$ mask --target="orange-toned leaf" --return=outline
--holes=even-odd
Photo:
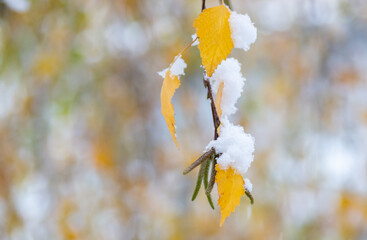
[[[217,112],[219,119],[221,118],[222,112],[221,106],[223,91],[224,86],[224,82],[222,82],[219,86],[216,96],[215,100],[215,104]],[[219,135],[220,132],[220,125],[217,130]]]
[[[216,96],[215,100],[215,104],[217,112],[219,118],[221,118],[222,111],[221,106],[223,91],[224,86],[224,82],[223,82],[221,83],[220,83]]]
[[[199,37],[199,48],[202,60],[202,65],[204,66],[208,76],[211,77],[218,65],[230,54],[232,49],[234,46],[231,36],[230,26],[229,24],[230,10],[224,5],[219,5],[219,6],[206,9],[196,18],[194,22],[194,26],[196,29],[197,36]]]
[[[164,117],[169,130],[175,142],[177,147],[178,147],[178,145],[175,134],[175,126],[174,109],[171,100],[176,90],[180,85],[180,81],[177,76],[173,75],[172,75],[170,70],[167,70],[163,83],[161,90],[161,110],[162,114]]]
[[[245,194],[243,177],[237,173],[230,167],[226,170],[221,169],[217,163],[216,168],[217,173],[216,176],[216,182],[218,186],[218,193],[219,197],[218,204],[221,209],[221,221],[220,225],[221,227],[224,221],[235,209],[240,203],[241,196]]]

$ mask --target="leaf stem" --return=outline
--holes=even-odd
[[[170,64],[168,69],[170,70],[173,65],[180,56],[182,56],[182,55],[188,48],[192,46],[192,44],[199,38],[197,37],[188,45],[180,52],[178,53],[180,54],[176,55],[174,59]]]
[[[230,8],[229,9],[233,10],[232,9],[231,5],[230,0],[219,0],[219,1],[222,5],[226,5]]]

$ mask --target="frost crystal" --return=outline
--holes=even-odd
[[[206,148],[208,150],[213,147],[217,153],[221,153],[221,155],[217,161],[221,168],[225,170],[231,167],[236,170],[244,177],[253,160],[254,144],[254,138],[249,134],[245,133],[241,126],[236,126],[229,122],[228,118],[224,118],[222,121],[221,134],[217,140],[214,140],[209,143]]]
[[[187,66],[187,65],[183,59],[182,59],[181,55],[179,55],[173,64],[170,69],[171,73],[171,75],[179,76],[181,75],[185,75],[184,70]],[[157,73],[164,78],[165,78],[166,72],[167,72],[169,68],[167,68],[159,72]]]
[[[212,90],[214,94],[216,94],[221,82],[224,82],[224,86],[223,91],[221,106],[222,112],[222,117],[228,116],[236,112],[237,108],[236,109],[235,105],[241,94],[243,90],[245,79],[242,75],[241,70],[241,65],[236,59],[232,58],[228,58],[219,65],[214,73],[210,79],[210,82],[212,86]]]
[[[231,34],[235,48],[241,48],[246,51],[249,50],[251,44],[255,42],[257,38],[257,30],[251,21],[250,17],[246,14],[246,15],[239,14],[233,11],[230,16],[229,21],[231,30]]]

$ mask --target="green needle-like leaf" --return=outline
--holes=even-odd
[[[213,153],[209,160],[207,160],[205,169],[204,178],[204,184],[205,190],[207,189],[208,185],[208,179],[209,171],[211,163],[214,159],[214,155]],[[211,194],[206,193],[207,198],[210,205],[213,210],[215,209],[211,196]]]
[[[192,197],[192,201],[194,201],[196,198],[200,189],[202,181],[203,181],[203,179],[205,171],[205,167],[207,160],[203,162],[202,161],[200,168],[197,180],[195,189]]]

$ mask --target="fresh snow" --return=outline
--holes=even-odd
[[[197,34],[196,33],[191,36],[192,37],[192,41],[194,41],[196,38],[196,41],[190,46],[197,46],[199,43],[199,39],[197,38]]]
[[[171,75],[174,75],[179,77],[181,75],[185,75],[184,70],[187,66],[187,65],[184,60],[183,60],[181,55],[180,55],[176,57],[176,59],[173,64],[170,68],[167,68],[157,73],[164,78],[165,78],[166,73],[169,69],[171,71]]]
[[[230,24],[231,34],[235,49],[236,48],[241,48],[246,51],[250,49],[250,45],[256,41],[257,37],[257,30],[253,24],[250,18],[247,14],[245,15],[236,13],[235,11],[232,11],[230,15],[229,22]]]
[[[225,117],[235,113],[237,109],[235,105],[241,94],[243,90],[245,79],[242,75],[241,70],[241,65],[236,59],[232,58],[228,58],[219,65],[214,73],[210,79],[210,81],[214,95],[216,95],[219,87],[222,82],[224,82],[224,86],[222,96],[221,106],[222,112],[222,116]]]
[[[224,85],[221,102],[222,115],[221,116],[221,133],[217,140],[213,140],[207,145],[206,150],[214,148],[216,152],[221,154],[217,160],[220,168],[225,170],[231,167],[242,176],[245,180],[244,188],[251,192],[253,187],[251,181],[244,177],[254,158],[253,154],[254,150],[254,138],[249,134],[245,133],[244,129],[240,126],[236,126],[229,122],[228,117],[238,110],[235,105],[241,95],[246,79],[242,76],[241,69],[241,65],[235,58],[228,58],[221,63],[217,68],[214,73],[209,79],[212,87],[213,94],[217,94],[220,85],[224,82]],[[231,12],[229,20],[231,31],[231,35],[235,48],[241,48],[246,51],[249,50],[251,44],[255,42],[257,37],[257,31],[248,15],[239,14],[235,12]]]
[[[217,161],[221,168],[225,170],[231,167],[234,169],[245,178],[245,175],[253,160],[254,144],[254,138],[249,134],[245,133],[243,127],[234,125],[225,117],[222,121],[222,125],[220,131],[220,135],[218,139],[212,141],[207,145],[206,150],[208,150],[213,147],[216,151],[216,153],[221,153],[221,155]]]
[[[253,186],[251,182],[247,177],[244,181],[245,181],[245,183],[244,188],[248,190],[250,192],[252,192]]]

